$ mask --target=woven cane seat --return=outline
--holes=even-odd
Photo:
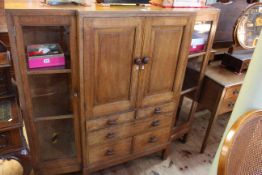
[[[228,133],[225,140],[221,153],[219,163],[219,167],[218,174],[221,175],[262,175],[262,111],[255,111],[247,114],[240,118],[232,127]]]

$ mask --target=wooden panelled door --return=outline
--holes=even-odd
[[[186,62],[189,48],[190,44],[191,32],[194,18],[185,16],[186,17],[181,16],[179,17],[149,17],[146,19],[144,35],[144,41],[142,55],[142,59],[143,65],[141,71],[139,90],[138,107],[153,105],[174,100],[177,95],[179,95],[184,69]],[[179,59],[186,60],[184,61],[179,61]]]
[[[140,57],[142,48],[142,18],[129,17],[131,18],[91,18],[93,19],[85,18],[84,21],[84,41],[83,45],[84,55],[84,71],[86,116],[91,116],[93,117],[106,115],[122,111],[131,110],[135,108],[138,77],[139,70],[137,65],[134,63],[136,58]]]

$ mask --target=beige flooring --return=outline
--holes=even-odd
[[[172,145],[173,151],[169,159],[162,161],[159,154],[155,154],[142,158],[135,160],[94,173],[91,175],[207,175],[212,162],[225,127],[228,120],[229,114],[220,117],[216,123],[210,138],[208,144],[207,148],[204,154],[200,154],[199,152],[202,140],[204,136],[204,132],[207,126],[209,117],[209,111],[200,111],[196,116],[194,120],[192,129],[189,135],[187,142],[184,144],[178,141],[174,142]],[[17,162],[13,161],[9,162],[5,161],[0,161],[0,175],[19,175],[23,173],[20,166]],[[186,108],[182,110],[181,116],[185,116],[185,112],[189,110]],[[185,106],[188,106],[188,101]]]

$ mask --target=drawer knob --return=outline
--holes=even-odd
[[[235,95],[239,94],[239,91],[238,90],[234,90],[233,93]]]
[[[107,140],[108,139],[111,139],[115,137],[115,133],[111,133],[113,132],[109,133],[106,135]]]
[[[158,140],[159,139],[155,136],[151,136],[153,137],[150,137],[148,142],[151,143],[156,143]]]
[[[154,111],[154,114],[160,114],[161,112],[161,108],[160,107],[156,107]]]
[[[106,156],[112,156],[114,154],[114,150],[112,149],[108,149],[105,153]]]
[[[8,138],[6,134],[0,134],[0,149],[3,148],[7,147],[8,145]]]
[[[117,120],[115,119],[113,120],[109,120],[107,121],[107,125],[111,125],[109,126],[116,125],[117,124]]]
[[[152,122],[151,126],[156,127],[160,125],[160,121],[158,120],[156,120]]]
[[[229,102],[228,107],[234,107],[235,104],[234,103],[230,103]]]

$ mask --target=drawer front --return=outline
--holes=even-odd
[[[138,110],[137,113],[136,118],[139,118],[150,117],[162,114],[173,112],[175,110],[175,106],[176,107],[174,102],[170,102],[172,103],[168,103],[152,107],[150,107]]]
[[[104,117],[99,119],[91,120],[87,122],[87,130],[92,131],[109,127],[116,126],[116,125],[124,123],[129,121],[133,121],[135,117],[135,112],[133,111],[134,112],[129,112],[113,115]]]
[[[88,143],[89,145],[93,145],[103,143],[105,143],[117,140],[118,139],[128,137],[133,135],[134,129],[134,123],[132,122],[130,123],[129,123],[121,125],[114,127],[112,127],[96,131],[92,132],[91,131],[88,135]]]
[[[237,98],[239,94],[241,87],[241,85],[235,85],[237,86],[233,86],[226,89],[226,93],[225,94],[224,99],[235,98]]]
[[[170,132],[170,127],[166,127],[152,132],[148,132],[144,134],[140,135],[134,137],[134,149],[133,147],[134,152],[142,152],[146,150],[147,149],[153,148],[159,146],[163,144],[166,144],[168,141],[169,136]]]
[[[164,114],[152,117],[152,118],[141,120],[136,122],[135,126],[135,130],[134,130],[136,134],[142,133],[148,131],[155,129],[157,129],[165,127],[170,127],[172,123],[172,119],[173,113],[168,113],[170,114]]]
[[[229,112],[231,112],[233,110],[236,100],[235,98],[229,98],[231,99],[227,99],[223,100],[223,101],[222,103],[219,112],[220,110],[219,114],[223,114]]]
[[[0,133],[0,151],[1,153],[6,152],[13,151],[13,149],[17,149],[22,146],[20,133],[19,130],[20,129],[15,129],[17,130],[13,130]]]
[[[106,161],[121,157],[130,154],[131,150],[131,137],[130,139],[126,139],[116,142],[112,144],[106,144],[97,146],[93,146],[89,148],[89,162],[90,164],[95,163],[101,161]]]

